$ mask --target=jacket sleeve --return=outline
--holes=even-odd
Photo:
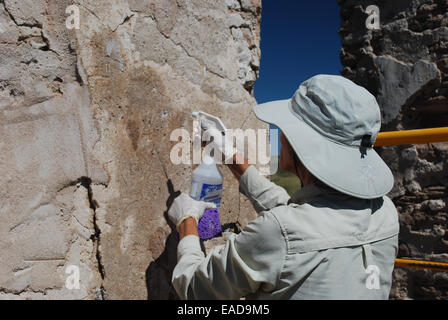
[[[181,299],[237,299],[260,290],[271,291],[276,288],[286,254],[286,242],[276,218],[271,213],[264,213],[247,225],[245,229],[238,235],[232,234],[224,245],[214,247],[206,257],[201,250],[198,237],[191,235],[185,237],[179,242],[178,251],[178,262],[173,272],[172,283]]]
[[[250,166],[240,178],[240,184],[239,191],[248,197],[257,212],[266,211],[278,206],[287,204],[290,197],[285,189],[273,183],[266,178],[262,176],[254,166]]]

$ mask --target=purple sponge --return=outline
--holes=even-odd
[[[198,226],[198,232],[201,239],[209,239],[217,236],[221,234],[222,232],[221,224],[219,216],[218,209],[207,209],[200,220]]]

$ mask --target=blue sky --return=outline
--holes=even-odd
[[[256,82],[254,92],[255,97],[258,103],[290,98],[302,82],[317,74],[334,74],[339,75],[342,68],[339,58],[339,53],[341,46],[341,41],[338,31],[340,23],[338,0],[320,0],[310,1],[288,0],[262,0],[261,47],[261,61],[259,78]],[[271,155],[277,155],[276,151],[271,149]]]
[[[338,0],[320,0],[310,1],[288,0],[262,0],[261,46],[261,62],[259,78],[256,83],[254,93],[258,103],[263,103],[273,100],[290,98],[294,94],[300,83],[317,74],[339,74],[342,69],[339,58],[339,53],[341,46],[341,41],[338,32],[340,22]]]

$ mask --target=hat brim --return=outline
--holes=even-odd
[[[303,164],[315,177],[329,186],[345,194],[364,199],[371,199],[383,196],[390,192],[394,183],[392,172],[373,148],[365,149],[363,154],[359,147],[349,146],[332,141],[318,133],[291,111],[291,99],[270,102],[254,106],[255,116],[262,121],[275,125],[282,131]]]

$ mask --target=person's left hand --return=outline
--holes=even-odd
[[[216,204],[210,202],[198,201],[193,199],[185,193],[181,193],[175,200],[168,211],[168,215],[173,223],[178,227],[186,218],[191,217],[195,219],[197,223],[198,223],[203,214],[206,209],[216,208]]]

